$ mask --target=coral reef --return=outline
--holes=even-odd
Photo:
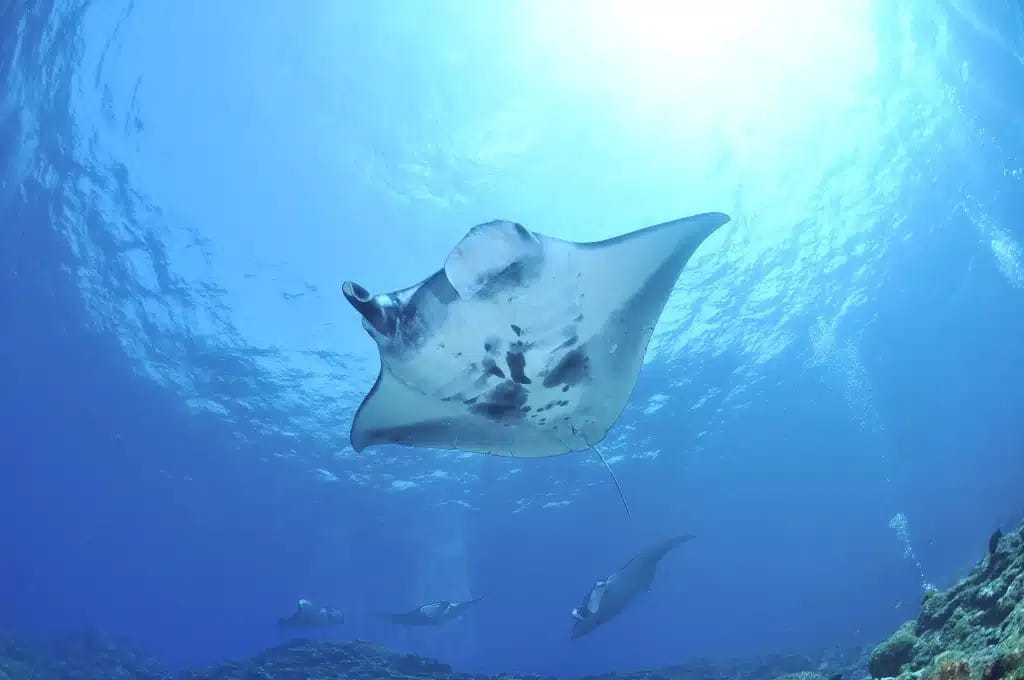
[[[339,644],[308,641],[298,641],[266,651],[256,658],[243,662],[222,664],[206,670],[186,673],[181,680],[240,680],[254,678],[306,679],[311,678],[346,678],[364,680],[383,678],[401,678],[412,680],[552,680],[543,676],[523,675],[490,676],[453,672],[448,665],[412,654],[398,654],[368,643],[356,642]],[[655,670],[590,676],[581,680],[773,680],[777,678],[789,680],[827,680],[824,675],[800,671],[810,668],[824,669],[823,661],[796,654],[777,654],[754,659],[741,659],[723,662],[699,661]],[[860,662],[863,652],[855,648],[833,658],[833,664],[841,659],[845,668],[855,668]],[[827,665],[831,672],[841,666]]]
[[[114,679],[165,680],[336,680],[374,680],[390,678],[415,680],[555,680],[547,677],[528,675],[485,675],[455,672],[447,664],[412,654],[396,653],[366,642],[335,643],[299,640],[275,647],[247,660],[226,662],[206,669],[187,671],[175,677],[127,647],[117,647],[111,640],[90,638],[43,648],[0,643],[0,680]],[[756,658],[714,662],[703,660],[650,671],[592,676],[582,680],[776,680],[826,680],[826,675],[803,671],[808,668],[829,669],[830,673],[840,668],[862,668],[866,650],[853,649],[833,653],[827,662],[796,654],[777,654]],[[848,678],[858,677],[853,670]]]
[[[45,643],[32,643],[9,640],[0,640],[0,680],[94,680],[99,678],[114,680],[169,680],[173,677],[159,664],[120,640],[95,632],[86,632],[61,637]]]
[[[816,659],[800,654],[776,654],[750,659],[735,659],[727,661],[697,661],[658,669],[625,673],[615,673],[584,677],[580,680],[837,680],[843,677],[854,679],[863,676],[865,650],[854,648],[829,655],[827,660]]]
[[[945,592],[930,591],[923,597],[919,618],[907,622],[888,639],[874,648],[869,661],[869,672],[874,679],[895,677],[901,680],[1024,680],[1024,525],[1018,531],[1005,535],[999,530],[990,537],[988,553],[969,575]]]
[[[442,679],[447,680],[484,680],[485,676],[456,673],[446,664],[416,655],[395,653],[365,642],[329,643],[314,641],[296,641],[267,650],[257,657],[243,662],[229,662],[205,670],[186,672],[181,680],[247,680],[251,678],[271,678],[285,680],[303,680],[315,678],[342,678],[356,680],[373,680],[379,678],[404,678],[410,680]],[[514,676],[505,676],[506,680],[517,680]],[[531,676],[515,676],[523,679]]]

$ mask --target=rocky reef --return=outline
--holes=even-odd
[[[1024,525],[1013,533],[1005,535],[999,530],[990,537],[988,553],[965,578],[946,591],[929,591],[923,598],[920,615],[904,624],[889,638],[872,651],[869,661],[869,671],[873,679],[896,678],[900,680],[1024,680]]]
[[[755,658],[724,660],[699,660],[663,668],[625,673],[612,673],[586,677],[579,680],[840,680],[845,677],[853,680],[864,677],[867,650],[851,648],[844,650],[835,650],[822,658],[814,658],[801,654],[773,654]]]
[[[41,643],[0,639],[0,680],[130,680],[169,680],[172,676],[158,663],[121,640],[95,632],[85,632],[60,637]]]
[[[254,658],[245,661],[222,664],[202,671],[192,671],[184,674],[181,680],[247,680],[251,678],[270,678],[286,680],[304,680],[318,678],[341,678],[356,680],[373,680],[379,678],[401,678],[411,680],[489,680],[489,676],[457,673],[447,664],[417,655],[396,653],[366,642],[328,643],[313,641],[295,641],[271,649]],[[536,676],[501,676],[506,680],[534,678],[542,680]]]
[[[57,645],[35,646],[0,642],[0,680],[128,679],[151,680],[381,680],[389,678],[408,680],[556,680],[550,677],[531,675],[488,675],[456,672],[449,665],[417,655],[392,652],[382,647],[361,641],[338,643],[298,640],[272,648],[250,659],[222,663],[206,669],[186,671],[175,676],[137,652],[110,639],[90,635],[66,640]],[[834,651],[824,660],[797,654],[775,654],[762,657],[721,661],[701,660],[651,671],[593,676],[580,680],[829,680],[841,675],[836,669],[847,669],[846,678],[862,677],[867,651],[856,649]],[[815,669],[823,672],[808,672],[804,669]]]
[[[699,661],[653,670],[595,676],[581,680],[862,680],[869,675],[875,680],[1024,680],[1024,525],[1012,534],[994,533],[987,554],[969,575],[945,592],[931,591],[923,598],[920,615],[899,628],[890,638],[871,650],[835,650],[818,659],[792,653],[729,661]],[[365,642],[334,643],[299,640],[267,650],[252,658],[174,675],[119,641],[97,634],[83,634],[34,645],[0,639],[0,680],[110,679],[115,680],[318,680],[335,679],[372,680],[400,677],[409,680],[549,680],[538,676],[484,675],[456,672],[446,664],[416,655],[396,653]]]
[[[412,654],[397,654],[371,644],[359,642],[338,644],[310,642],[297,642],[274,648],[255,658],[243,662],[224,664],[205,670],[186,673],[182,680],[247,680],[251,678],[270,678],[288,680],[339,678],[358,680],[375,680],[379,678],[399,678],[413,680],[555,680],[551,677],[531,675],[485,675],[454,672],[448,665]],[[802,669],[813,668],[823,669],[825,662],[801,655],[778,654],[754,659],[741,659],[733,661],[701,661],[650,671],[589,676],[580,680],[776,680],[827,680],[826,676],[818,673],[799,673]],[[853,668],[864,656],[860,650],[851,650],[834,658]]]

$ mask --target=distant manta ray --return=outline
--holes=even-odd
[[[667,553],[684,543],[692,539],[693,535],[678,535],[660,541],[636,555],[620,569],[606,578],[598,580],[584,597],[579,607],[572,609],[574,623],[570,639],[578,639],[618,615],[641,594],[651,589],[657,566]]]
[[[483,596],[465,601],[452,601],[444,600],[428,603],[406,612],[396,613],[375,613],[379,617],[385,618],[396,624],[411,626],[435,626],[456,618],[462,615],[468,607],[481,600]]]
[[[448,256],[443,268],[412,287],[374,296],[353,281],[343,284],[344,296],[363,317],[363,325],[378,347],[381,365],[377,380],[357,411],[349,437],[354,450],[389,443],[521,457],[547,457],[595,447],[619,417],[634,388],[653,330],[686,262],[706,238],[731,219],[723,213],[706,213],[655,225],[600,242],[580,243],[551,238],[509,221],[493,221],[473,227]]]
[[[279,618],[278,625],[282,628],[322,628],[344,623],[345,617],[338,609],[330,607],[317,607],[307,599],[300,599],[295,610],[290,616]]]

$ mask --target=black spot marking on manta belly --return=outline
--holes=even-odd
[[[543,381],[544,387],[549,388],[559,385],[574,385],[584,380],[588,375],[588,367],[589,359],[582,349],[578,348],[564,355],[555,367],[551,369]]]
[[[511,324],[510,326],[513,331],[516,335],[518,337],[522,335],[522,328],[519,326],[515,324]]]
[[[467,405],[471,405],[476,403],[478,399],[478,397],[473,397],[471,398],[465,399],[463,400],[463,404]]]
[[[515,419],[523,417],[522,407],[526,405],[528,393],[520,384],[510,380],[506,380],[492,389],[480,402],[469,406],[472,412],[498,422]]]
[[[562,392],[564,393],[568,391],[570,387],[568,384],[564,384],[562,388]]]
[[[522,384],[531,384],[532,380],[525,375],[525,356],[520,352],[515,352],[511,351],[506,353],[506,360],[512,379],[516,382]]]

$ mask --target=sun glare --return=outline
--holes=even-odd
[[[744,116],[743,111],[757,115],[802,107],[834,104],[836,99],[846,103],[858,97],[861,83],[875,72],[876,53],[871,24],[871,8],[867,0],[787,0],[781,3],[764,0],[643,0],[620,2],[598,0],[584,3],[572,1],[535,5],[529,32],[549,57],[550,76],[560,78],[564,84],[599,92],[620,106],[640,109],[687,107],[686,116]]]

